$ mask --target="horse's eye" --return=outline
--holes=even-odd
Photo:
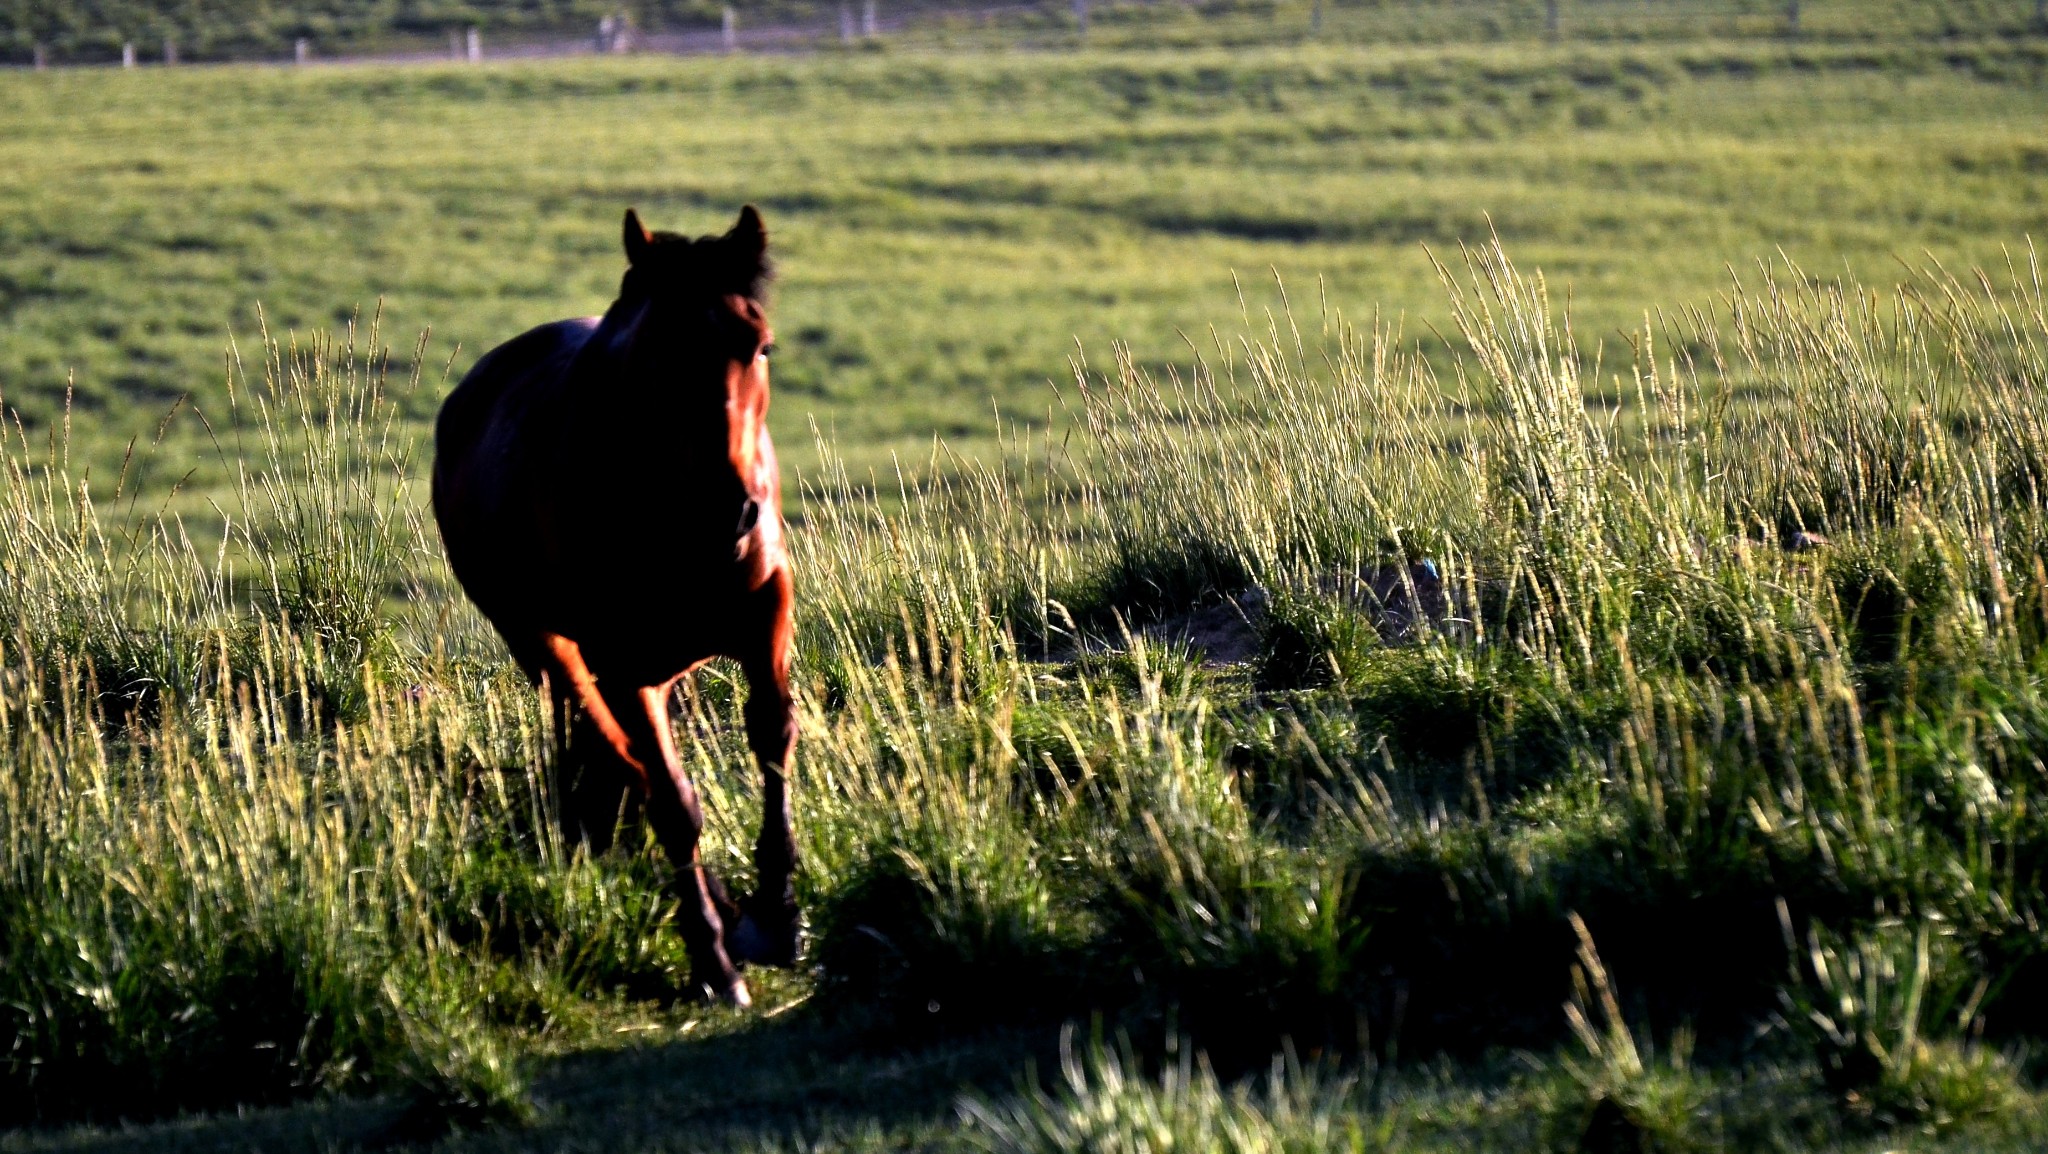
[[[777,345],[772,342],[761,347],[759,354],[762,357],[770,357],[777,351]]]

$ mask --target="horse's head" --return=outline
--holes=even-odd
[[[624,216],[624,245],[629,264],[617,302],[606,319],[609,349],[629,380],[651,400],[682,415],[690,429],[713,432],[722,414],[724,447],[739,478],[751,489],[756,487],[762,429],[767,412],[772,335],[765,312],[765,289],[771,274],[765,229],[757,209],[749,204],[727,234],[690,239],[668,232],[649,232],[630,208]]]

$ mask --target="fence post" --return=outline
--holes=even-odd
[[[842,0],[839,9],[839,17],[840,39],[843,44],[851,44],[855,38],[855,26],[851,6],[846,0]],[[2048,4],[2048,0],[2042,1]]]
[[[122,68],[131,69],[136,66],[136,56],[134,44],[130,42],[124,42],[122,52]]]
[[[163,61],[166,66],[173,66],[179,63],[176,41],[168,36],[163,41]]]
[[[737,51],[737,19],[735,9],[729,4],[723,7],[721,31],[721,44],[724,52],[731,53]]]
[[[877,0],[863,0],[862,15],[862,35],[871,38],[878,34],[878,23]]]
[[[1088,32],[1088,0],[1073,0],[1073,9],[1077,30],[1081,38],[1085,40]]]
[[[1800,5],[1799,0],[1787,0],[1786,12],[1787,28],[1788,35],[1797,36],[1800,32]]]
[[[310,41],[304,37],[298,37],[294,43],[294,64],[301,65],[308,63],[310,56]]]
[[[464,54],[462,49],[461,34],[457,29],[449,28],[449,59],[454,60],[461,60]]]
[[[45,45],[38,43],[33,46],[33,65],[36,71],[46,70],[48,66],[48,51]]]
[[[480,63],[483,57],[480,30],[477,26],[471,26],[467,29],[465,42],[466,58],[470,63]]]
[[[1556,39],[1560,33],[1561,20],[1560,15],[1560,0],[1546,0],[1545,9],[1545,26],[1546,36],[1552,39]]]
[[[1312,12],[1311,31],[1313,35],[1320,36],[1323,27],[1324,13],[1324,5],[1323,0],[1314,0]]]

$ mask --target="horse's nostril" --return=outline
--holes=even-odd
[[[759,501],[750,498],[743,504],[737,526],[737,535],[744,536],[752,531],[758,522],[760,511]]]

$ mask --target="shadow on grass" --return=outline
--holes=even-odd
[[[534,1060],[530,1068],[539,1117],[527,1127],[437,1135],[408,1132],[403,1104],[387,1099],[330,1099],[281,1108],[176,1119],[145,1126],[0,1133],[0,1152],[279,1151],[373,1151],[419,1149],[489,1152],[589,1150],[618,1154],[641,1151],[943,1148],[958,1145],[954,1101],[965,1088],[1007,1093],[1029,1059],[1050,1067],[1057,1044],[1051,1031],[997,1032],[903,1049],[853,1027],[831,1023],[802,1006],[776,1018],[698,1008],[700,1013],[622,1027],[616,1043]]]

